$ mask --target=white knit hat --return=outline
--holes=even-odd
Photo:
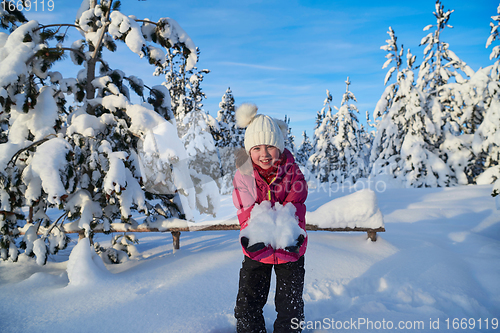
[[[282,153],[284,149],[285,136],[288,134],[288,127],[286,123],[280,120],[261,114],[257,115],[257,107],[253,104],[243,104],[235,111],[235,116],[238,127],[247,127],[244,141],[245,149],[248,153],[252,147],[259,145],[268,145],[277,147]]]

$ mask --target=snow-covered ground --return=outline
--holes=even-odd
[[[428,331],[500,332],[500,212],[496,210],[490,185],[431,189],[390,189],[377,193],[378,204],[383,215],[387,232],[380,234],[377,242],[366,241],[366,233],[311,232],[306,256],[306,277],[304,294],[307,332],[352,331]],[[0,262],[0,332],[235,332],[233,314],[242,254],[238,240],[238,231],[200,231],[181,234],[181,250],[173,252],[171,234],[151,233],[138,235],[140,256],[118,265],[106,266],[107,270],[103,270],[91,260],[91,255],[82,242],[68,258],[76,243],[76,239],[69,248],[50,258],[46,266],[38,266],[33,259],[21,255],[18,263]],[[306,203],[309,212],[347,193],[340,191],[328,193],[312,189]],[[230,197],[223,196],[218,219],[231,219],[236,215]],[[270,332],[275,316],[273,299],[274,283],[264,312],[267,326]],[[69,270],[73,274],[70,285],[66,268],[75,262],[79,265]],[[109,242],[109,236],[98,234],[95,240],[103,243]]]

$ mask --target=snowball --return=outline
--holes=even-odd
[[[249,245],[255,244],[261,242],[275,249],[282,249],[296,244],[297,240],[300,235],[306,235],[305,231],[299,227],[297,218],[295,214],[296,210],[295,206],[290,203],[284,206],[278,203],[271,207],[271,201],[264,201],[260,204],[257,204],[253,207],[250,218],[248,221],[248,226],[240,232],[240,237],[247,237],[249,240]]]

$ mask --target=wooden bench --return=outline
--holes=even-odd
[[[111,233],[115,232],[119,233],[126,232],[133,232],[137,233],[146,232],[171,232],[173,240],[173,245],[174,249],[180,249],[180,236],[181,232],[206,231],[236,230],[240,230],[240,224],[220,224],[208,225],[204,225],[187,227],[183,228],[171,228],[164,230],[160,230],[156,228],[140,228],[134,229],[130,228],[126,229],[111,229],[105,233]],[[374,228],[357,228],[359,227],[351,228],[348,227],[344,228],[321,228],[314,225],[306,224],[306,230],[311,231],[349,232],[367,232],[367,238],[374,242],[377,240],[377,232],[385,232],[385,227]],[[79,233],[82,239],[84,236],[84,230],[78,231],[68,231],[65,233]],[[105,231],[101,229],[95,229],[93,233],[104,233]]]
[[[98,228],[93,230],[92,233],[118,233],[133,232],[137,233],[148,232],[171,232],[173,240],[173,249],[180,249],[180,236],[181,232],[202,231],[233,230],[240,230],[240,224],[200,224],[199,226],[193,225],[186,227],[172,228],[162,229],[145,227],[143,228],[113,228],[113,225],[108,231]],[[306,230],[311,231],[349,232],[367,232],[367,238],[374,242],[377,240],[377,232],[385,232],[385,227],[373,228],[368,228],[358,227],[352,228],[348,227],[342,228],[322,228],[315,225],[306,224]],[[78,233],[80,238],[85,238],[85,233],[83,229],[80,230],[64,230],[65,233]],[[0,211],[0,214],[7,215],[16,214],[11,212]],[[18,235],[24,235],[23,231],[19,230]],[[38,234],[44,234],[44,231],[38,231]]]

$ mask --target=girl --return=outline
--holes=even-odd
[[[236,112],[237,126],[247,127],[244,141],[246,153],[250,156],[252,168],[244,170],[239,164],[233,182],[234,188],[233,197],[242,231],[252,223],[250,219],[252,210],[255,205],[268,200],[273,207],[277,202],[284,206],[291,204],[294,208],[299,227],[303,230],[294,242],[283,248],[275,248],[263,242],[250,243],[247,237],[240,238],[245,257],[240,272],[239,288],[236,302],[235,315],[237,322],[237,332],[266,332],[263,314],[263,308],[267,301],[273,267],[276,275],[276,285],[275,306],[278,316],[274,324],[274,332],[290,332],[299,325],[291,325],[304,320],[303,286],[304,282],[304,255],[307,244],[307,235],[305,231],[305,216],[306,208],[304,204],[308,194],[307,184],[291,153],[284,146],[285,134],[287,134],[287,125],[283,122],[264,115],[257,115],[257,106],[250,104],[243,104]]]

